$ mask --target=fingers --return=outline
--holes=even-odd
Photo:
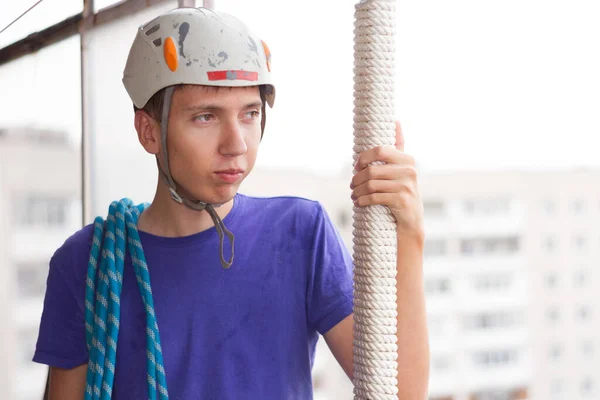
[[[416,175],[416,169],[410,164],[386,164],[384,165],[371,165],[356,173],[352,178],[350,187],[353,189],[366,182],[369,180],[395,180],[400,179],[403,177],[412,177]]]
[[[398,151],[398,149],[393,146],[378,146],[365,151],[361,153],[356,163],[355,168],[356,171],[360,171],[365,168],[371,163],[379,161],[388,164],[398,164],[405,163],[414,164],[414,159],[405,153]]]
[[[398,193],[386,193],[378,192],[361,196],[354,200],[355,206],[359,207],[363,207],[375,205],[386,205],[393,204],[398,196]]]
[[[397,196],[409,195],[411,196],[416,195],[417,170],[414,165],[408,165],[388,164],[386,165],[371,165],[356,174],[353,178],[351,184],[352,192],[351,196],[357,206],[365,205],[378,204],[391,206],[397,202]],[[379,196],[372,196],[378,194],[391,194],[392,196],[383,197]],[[393,201],[393,203],[379,202],[381,201]]]
[[[396,180],[370,180],[357,186],[353,191],[351,196],[353,200],[357,201],[356,200],[363,196],[370,195],[376,193],[398,193],[401,189],[401,183]]]

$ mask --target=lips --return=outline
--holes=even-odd
[[[226,169],[228,170],[224,170],[216,171],[215,173],[221,180],[227,183],[234,183],[240,179],[243,175],[244,171],[240,169]]]

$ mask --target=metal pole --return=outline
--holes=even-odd
[[[81,152],[81,156],[82,214],[82,227],[92,221],[93,203],[92,180],[92,158],[90,121],[91,115],[90,95],[88,86],[89,78],[88,45],[89,39],[88,32],[93,26],[94,4],[94,0],[84,0],[83,18],[79,26],[80,39],[81,81],[81,101],[82,123]]]
[[[186,7],[195,7],[195,0],[178,0],[178,6],[179,8]]]

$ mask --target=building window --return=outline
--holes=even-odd
[[[432,366],[434,371],[438,373],[442,373],[448,371],[451,367],[452,362],[451,361],[451,357],[449,356],[436,356],[432,358]]]
[[[552,381],[550,387],[550,391],[551,395],[558,395],[562,394],[564,388],[562,387],[564,386],[562,380],[558,379],[556,379]]]
[[[58,226],[65,225],[66,219],[67,201],[63,199],[54,198],[56,199],[47,199],[47,224],[50,226]]]
[[[546,317],[547,321],[554,323],[558,322],[560,318],[560,314],[558,308],[556,307],[550,307],[546,312]]]
[[[15,207],[18,211],[16,212],[18,225],[30,227],[34,226],[51,227],[57,227],[64,226],[66,223],[69,200],[65,198],[37,195],[28,195],[18,200]]]
[[[550,347],[549,352],[549,358],[555,362],[560,361],[563,355],[563,346],[559,344],[555,344]]]
[[[464,255],[505,255],[517,253],[519,249],[519,237],[497,237],[495,238],[481,238],[465,239],[461,240],[461,253]]]
[[[557,287],[558,279],[558,277],[556,273],[552,272],[552,273],[547,274],[545,279],[546,287],[550,289],[553,289]]]
[[[591,315],[591,312],[590,307],[583,305],[585,306],[580,306],[577,311],[577,316],[580,321],[585,321],[589,319]]]
[[[338,226],[343,229],[347,228],[351,225],[352,217],[351,217],[349,212],[345,210],[341,210],[338,214]]]
[[[48,266],[44,262],[37,263],[19,264],[16,266],[17,280],[17,295],[22,298],[39,297],[44,295],[46,288],[46,282],[48,274]]]
[[[442,335],[446,333],[446,329],[447,317],[440,315],[429,315],[428,318],[428,327],[431,333],[438,336]]]
[[[574,247],[578,250],[584,250],[586,245],[586,241],[584,236],[582,235],[576,235],[573,239],[573,243]]]
[[[519,399],[523,398],[518,393],[523,393],[518,390],[508,389],[489,389],[479,392],[474,392],[469,398],[469,400],[508,400]],[[449,396],[446,400],[453,400]]]
[[[510,274],[488,274],[486,275],[475,276],[473,279],[473,286],[475,290],[480,292],[507,291],[510,287],[512,283],[513,279]]]
[[[592,358],[594,354],[595,348],[594,343],[593,341],[588,339],[589,340],[584,340],[581,345],[581,349],[582,353],[585,358]]]
[[[23,367],[30,365],[33,355],[38,335],[38,327],[34,328],[20,329],[17,334],[18,346],[17,353],[19,358],[19,362]]]
[[[442,256],[446,254],[447,250],[446,241],[442,239],[426,239],[424,245],[424,255],[427,257],[431,257]]]
[[[483,351],[477,352],[473,354],[473,359],[474,363],[478,366],[485,367],[494,367],[505,366],[516,363],[518,360],[518,352],[513,349],[503,349],[501,350],[497,350]]]
[[[424,214],[425,218],[441,218],[446,216],[446,207],[444,202],[440,200],[424,200],[423,203]]]
[[[542,245],[545,251],[549,252],[553,252],[557,249],[557,244],[556,239],[552,236],[547,236],[543,241]]]
[[[477,199],[469,199],[464,201],[463,207],[465,215],[474,216],[492,216],[505,215],[510,212],[510,200],[507,198],[479,198]]]
[[[592,378],[591,377],[587,377],[582,380],[581,385],[581,393],[586,396],[592,394],[594,390],[594,382]]]
[[[451,291],[451,283],[450,279],[446,278],[440,279],[427,279],[425,282],[425,290],[428,295],[435,295],[446,294]]]
[[[522,318],[519,313],[511,312],[492,312],[484,313],[486,312],[472,315],[465,318],[465,325],[467,330],[480,330],[504,328],[512,327],[520,324]]]
[[[576,271],[574,275],[574,279],[575,285],[578,287],[584,287],[589,279],[587,271],[583,270],[579,270],[581,271]]]
[[[585,206],[584,201],[581,199],[575,199],[571,204],[571,208],[573,213],[577,215],[581,214],[584,212]]]
[[[556,213],[556,206],[554,201],[550,200],[546,200],[545,202],[544,200],[544,206],[545,214],[548,216],[554,216]]]

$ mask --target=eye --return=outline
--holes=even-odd
[[[246,117],[248,118],[252,118],[252,119],[260,117],[260,112],[257,110],[251,110],[246,113]]]
[[[193,119],[201,122],[208,122],[212,121],[215,117],[214,115],[209,113],[210,114],[204,114],[193,117],[195,118]]]

